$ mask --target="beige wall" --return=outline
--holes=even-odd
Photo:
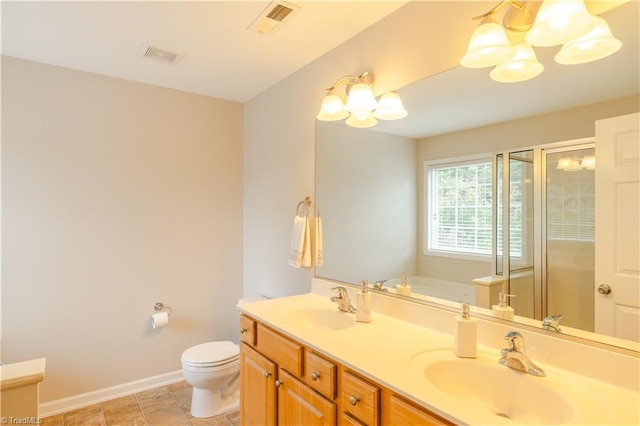
[[[478,22],[469,19],[485,7],[475,2],[428,2],[410,3],[245,104],[244,129],[244,291],[276,296],[308,292],[314,271],[310,269],[294,269],[286,264],[293,214],[296,204],[306,196],[314,197],[314,165],[315,117],[327,87],[344,75],[357,75],[365,71],[373,72],[376,76],[375,94],[395,89],[458,65],[459,58],[464,54],[468,39]],[[489,8],[495,5],[487,2]]]
[[[41,390],[41,403],[180,369],[180,353],[192,344],[213,340],[237,338],[237,316],[234,306],[241,293],[242,267],[242,104],[6,57],[2,57],[2,358],[8,363],[46,356],[48,369]],[[168,327],[152,331],[148,317],[159,300],[174,309]]]
[[[418,193],[420,198],[418,204],[419,218],[423,218],[424,196],[424,169],[422,165],[424,161],[478,154],[495,152],[556,142],[568,141],[595,136],[595,120],[622,115],[638,111],[640,106],[640,97],[632,96],[615,100],[538,116],[457,132],[421,139],[418,144],[418,171],[420,175]],[[490,260],[484,262],[449,259],[436,256],[420,255],[418,269],[418,274],[452,281],[469,283],[472,279],[492,274]],[[423,222],[419,219],[419,248],[424,246]]]

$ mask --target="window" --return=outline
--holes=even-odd
[[[586,146],[575,146],[556,150],[550,149],[544,152],[546,160],[546,176],[543,196],[547,197],[543,219],[546,220],[546,236],[547,240],[595,242],[595,175],[594,164],[585,164],[588,157],[595,159],[595,148]],[[567,160],[573,166],[569,168],[564,167],[563,162]]]
[[[522,153],[515,153],[511,155],[509,165],[509,245],[510,257],[513,259],[522,260],[526,257],[525,248],[523,242],[527,241],[527,225],[526,214],[532,215],[533,202],[532,198],[533,194],[532,190],[525,185],[525,181],[531,181],[532,174],[531,163],[524,162],[519,159],[527,156]],[[503,187],[502,174],[502,154],[498,155],[497,174],[497,255],[502,256],[503,250],[502,191]],[[529,250],[531,257],[533,252]],[[529,241],[532,241],[530,234]]]
[[[427,250],[463,254],[490,256],[492,248],[492,164],[490,159],[468,161],[443,164],[426,164],[426,176],[427,224],[426,228],[427,234]]]
[[[550,182],[547,187],[547,238],[556,240],[595,241],[595,200],[594,181],[587,181],[563,182]]]

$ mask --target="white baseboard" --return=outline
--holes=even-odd
[[[139,392],[174,383],[184,380],[181,370],[172,372],[134,381],[73,396],[47,402],[39,404],[39,416],[42,418],[95,404],[125,396]]]

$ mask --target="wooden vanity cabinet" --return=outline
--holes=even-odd
[[[297,426],[301,425],[318,426],[336,426],[336,404],[303,382],[304,349],[301,344],[244,315],[241,315],[241,328],[249,329],[251,321],[255,321],[255,339],[241,339],[240,397],[240,424],[246,426]],[[312,367],[320,373],[314,382],[310,375],[309,381],[324,389],[335,389],[335,382],[328,383],[330,375],[327,364],[309,352]],[[249,334],[245,332],[241,336]]]
[[[382,386],[315,351],[255,320],[242,313],[240,319],[241,329],[248,330],[241,334],[240,357],[240,425],[245,426],[369,426],[454,425],[426,409],[408,401]]]

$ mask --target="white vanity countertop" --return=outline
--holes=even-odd
[[[486,406],[468,399],[463,403],[438,389],[421,374],[421,370],[412,369],[412,359],[422,353],[439,349],[453,353],[454,340],[452,335],[376,312],[375,305],[371,323],[359,323],[343,329],[333,330],[303,321],[292,321],[292,311],[317,308],[337,311],[337,306],[324,295],[309,293],[276,299],[240,304],[238,309],[367,377],[457,423],[476,424],[518,424],[523,423],[489,413]],[[547,372],[547,377],[537,377],[512,370],[514,374],[525,375],[524,379],[550,386],[566,394],[577,390],[571,400],[578,414],[567,423],[572,424],[639,424],[640,393],[540,363],[532,360]],[[493,356],[497,365],[500,356],[499,350],[478,344],[478,351],[486,360]],[[561,386],[568,381],[577,385],[567,390]],[[545,407],[532,400],[531,404],[544,411]],[[462,360],[466,362],[478,362],[475,360]]]
[[[45,372],[46,358],[41,358],[32,360],[8,364],[0,366],[1,391],[36,384],[43,381]]]

